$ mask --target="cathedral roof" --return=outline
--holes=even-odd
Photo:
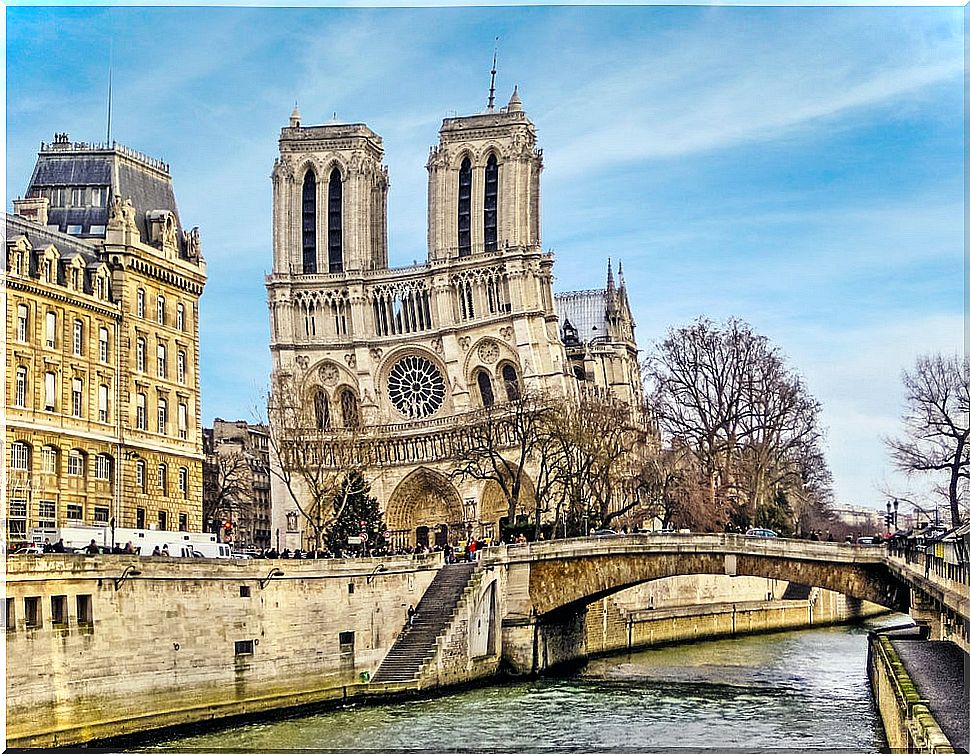
[[[607,301],[607,291],[603,289],[559,293],[555,295],[555,304],[557,313],[561,322],[568,320],[576,329],[579,340],[584,343],[607,335],[607,321],[606,317]]]

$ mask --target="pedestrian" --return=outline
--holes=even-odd
[[[99,549],[95,539],[91,539],[90,544],[85,548],[86,554],[99,554]]]
[[[132,544],[129,540],[125,546],[123,550],[123,554],[131,555],[135,554]]]
[[[53,552],[58,553],[64,553],[66,550],[62,537],[53,546]]]
[[[159,546],[155,545],[153,550],[152,552],[152,556],[161,556],[161,551]]]
[[[410,605],[407,611],[407,627],[410,628],[413,626],[416,614],[414,606]]]
[[[170,555],[169,549],[167,544],[163,544],[161,551],[161,556],[165,557],[169,557]]]
[[[49,553],[54,552],[53,546],[50,541],[49,538],[45,538],[43,546],[43,553]]]
[[[468,545],[468,561],[471,562],[475,561],[476,557],[477,542],[474,538],[470,538]]]

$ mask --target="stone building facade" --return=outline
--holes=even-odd
[[[609,269],[606,289],[556,296],[553,290],[553,255],[542,247],[540,219],[540,175],[544,161],[534,128],[515,90],[506,107],[444,120],[428,161],[428,246],[426,262],[398,269],[388,267],[386,212],[388,181],[381,138],[365,124],[303,125],[297,109],[279,138],[279,156],[273,169],[273,270],[267,281],[274,374],[295,383],[300,401],[317,427],[355,433],[366,443],[371,461],[365,473],[384,509],[387,526],[398,544],[494,535],[507,506],[496,482],[458,481],[452,475],[455,442],[471,421],[529,391],[570,400],[583,388],[601,389],[637,405],[640,388],[633,324],[622,276],[618,285]],[[306,547],[307,536],[296,507],[282,489],[274,490],[274,530],[282,533],[281,547]]]
[[[23,540],[31,527],[98,525],[194,530],[201,529],[202,456],[201,452],[198,303],[207,277],[197,229],[182,229],[167,164],[118,145],[73,144],[65,133],[56,135],[53,143],[43,144],[24,199],[14,200],[14,215],[6,215],[6,389],[5,430],[7,537],[12,542]]]
[[[222,541],[230,541],[238,548],[254,547],[267,549],[271,547],[271,510],[270,451],[268,426],[241,421],[226,421],[216,417],[212,427],[203,429],[204,463],[204,509],[214,514],[213,520],[204,522],[219,529]]]

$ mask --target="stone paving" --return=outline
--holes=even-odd
[[[970,658],[953,642],[894,638],[892,644],[921,695],[926,701],[944,733],[957,750],[970,751],[970,676]]]

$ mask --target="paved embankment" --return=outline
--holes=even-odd
[[[890,638],[892,645],[914,683],[921,698],[925,700],[943,732],[954,747],[970,751],[970,676],[970,658],[957,646],[951,642],[901,638]]]

